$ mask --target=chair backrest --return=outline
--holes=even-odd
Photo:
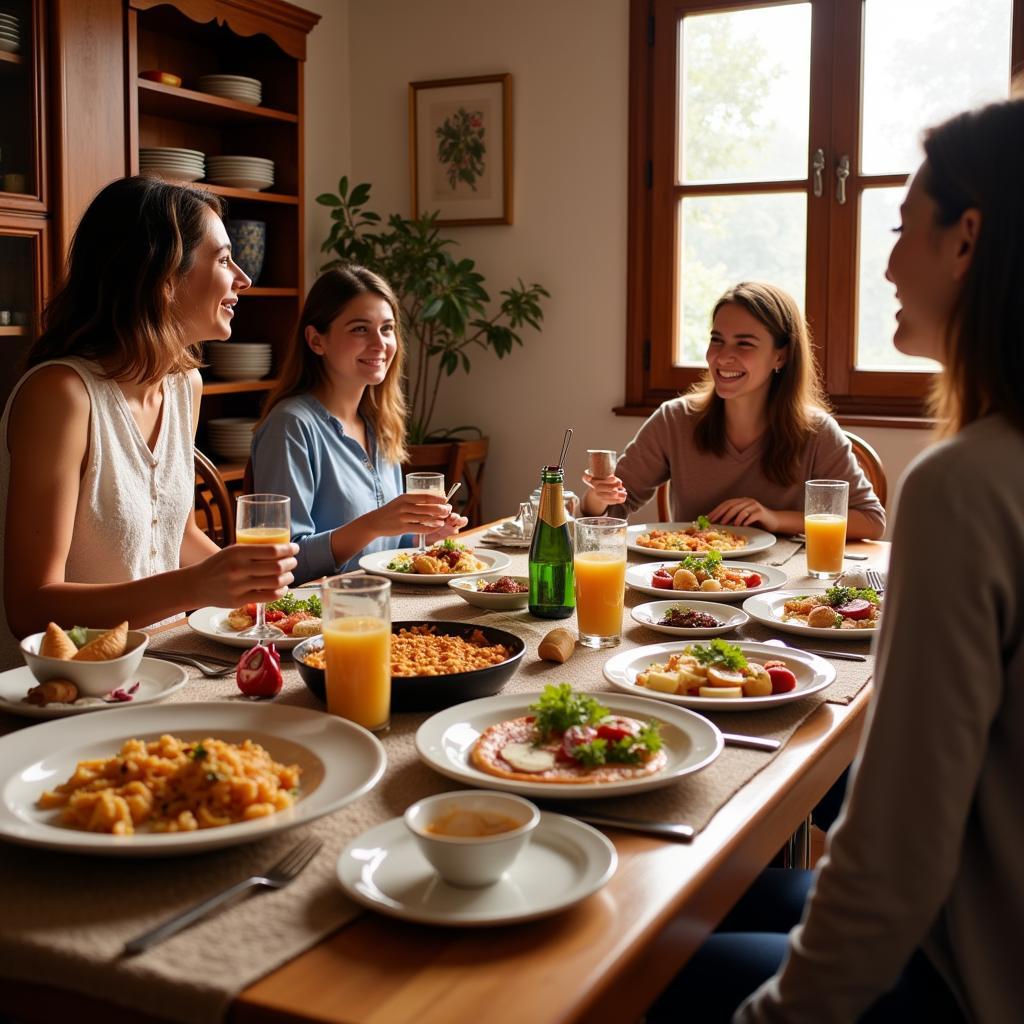
[[[850,440],[854,454],[880,502],[885,506],[887,499],[887,479],[881,459],[876,450],[862,438],[849,431],[844,431],[845,436]],[[666,481],[657,488],[656,496],[659,522],[671,522],[670,481]]]
[[[255,493],[252,458],[249,457],[246,463],[243,475],[242,487],[239,493],[243,495],[251,494]]]
[[[233,503],[224,480],[214,464],[199,449],[194,448],[194,459],[196,479],[195,494],[196,523],[214,542],[223,547],[235,542],[235,529]]]

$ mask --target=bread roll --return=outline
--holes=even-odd
[[[576,642],[574,636],[565,628],[554,628],[543,638],[538,647],[538,654],[540,658],[559,663],[564,663],[574,652]]]
[[[78,649],[61,627],[54,623],[49,622],[38,652],[41,656],[67,660],[72,659],[76,654]]]
[[[128,622],[125,621],[86,644],[73,656],[73,660],[86,661],[106,661],[121,657],[125,652],[127,644]]]

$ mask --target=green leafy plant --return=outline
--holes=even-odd
[[[494,306],[472,259],[455,259],[448,251],[455,241],[443,237],[436,224],[437,213],[427,213],[413,220],[393,213],[385,223],[379,214],[367,208],[372,186],[366,182],[350,188],[347,177],[340,178],[338,193],[319,194],[317,203],[331,208],[332,227],[320,250],[334,254],[321,271],[351,263],[361,264],[383,276],[395,291],[401,306],[402,326],[410,351],[410,366],[406,384],[410,410],[409,441],[415,444],[429,440],[442,379],[471,369],[470,354],[475,347],[492,351],[501,359],[522,343],[520,330],[526,326],[539,331],[543,317],[541,299],[550,295],[540,284],[525,285],[520,278],[515,285],[500,292],[500,301]],[[474,428],[458,427],[443,433],[447,438]]]

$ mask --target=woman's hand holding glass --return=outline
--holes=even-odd
[[[189,607],[219,606],[233,608],[247,603],[272,601],[281,596],[294,579],[293,572],[297,564],[298,545],[290,543],[255,545],[235,544],[221,550],[188,568],[193,583],[185,605]]]
[[[447,502],[443,493],[410,492],[399,496],[368,515],[373,534],[377,536],[395,536],[407,534],[423,534],[430,543],[456,532],[468,522],[465,518],[454,513],[451,505]]]
[[[605,508],[611,505],[621,504],[627,500],[627,492],[620,478],[613,475],[605,477],[595,477],[585,471],[582,478],[585,484],[591,489],[593,498],[598,503],[603,503]]]

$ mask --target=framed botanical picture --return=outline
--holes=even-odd
[[[437,210],[440,225],[487,225],[512,223],[512,143],[511,74],[496,75],[410,83],[410,144],[413,216]]]

